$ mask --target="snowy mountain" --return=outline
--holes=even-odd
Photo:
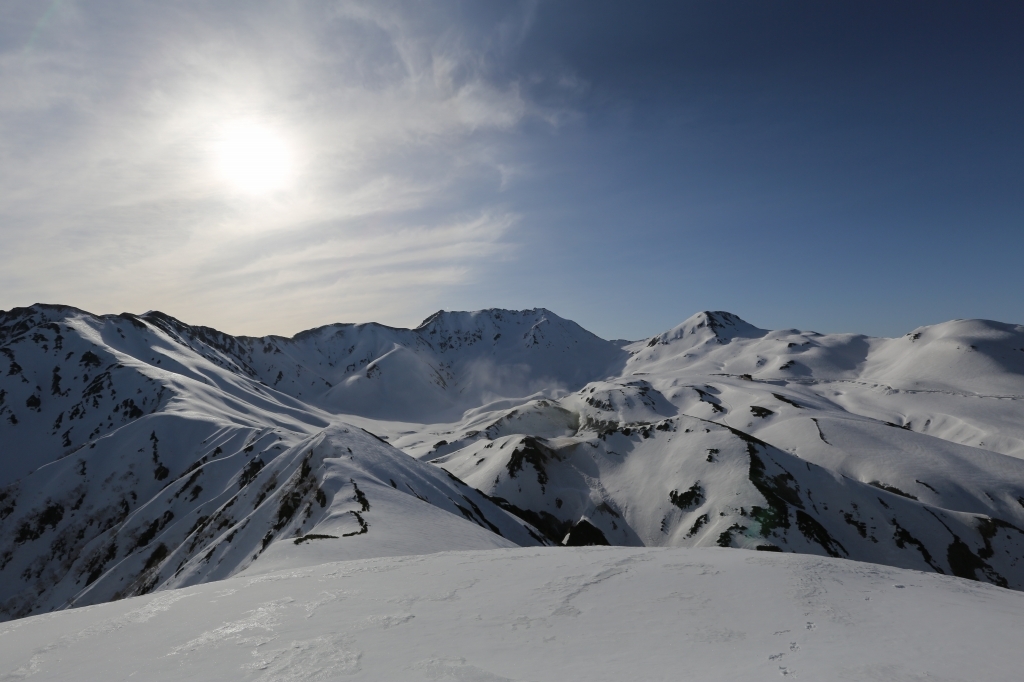
[[[0,317],[0,351],[8,362],[3,375],[0,438],[6,485],[0,496],[0,610],[7,618],[227,577],[254,563],[278,561],[279,543],[295,555],[357,558],[458,549],[543,545],[541,536],[474,490],[435,467],[417,461],[357,427],[331,422],[331,416],[258,381],[240,360],[239,342],[203,329],[194,330],[161,315],[96,317],[73,309],[39,306]]]
[[[441,449],[417,452],[530,519],[550,537],[587,543],[656,546],[717,546],[814,553],[956,575],[1020,589],[1024,586],[1024,470],[1021,420],[1024,383],[1024,328],[981,321],[957,321],[918,330],[899,340],[758,329],[727,313],[701,313],[662,335],[626,347],[632,354],[621,377],[593,383],[557,401],[539,400],[508,410],[477,415],[431,434],[447,442]]]
[[[473,313],[437,312],[415,329],[396,329],[377,324],[336,324],[303,332],[290,339],[278,337],[234,338],[206,328],[193,328],[155,312],[143,318],[158,327],[178,343],[303,402],[336,414],[350,414],[402,421],[440,421],[461,416],[464,411],[499,399],[570,390],[597,376],[619,373],[629,355],[618,346],[603,340],[544,309],[524,311],[487,310]]]
[[[337,323],[292,337],[235,337],[158,314],[97,316],[69,307],[39,305],[0,313],[0,520],[0,616],[11,618],[244,575],[340,560],[548,544],[739,548],[830,556],[969,578],[1024,590],[1024,327],[977,320],[947,322],[892,339],[759,329],[728,313],[703,312],[658,336],[631,344],[605,341],[546,310],[436,313],[415,329]]]

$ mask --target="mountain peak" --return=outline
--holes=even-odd
[[[717,333],[719,330],[736,329],[734,330],[753,329],[757,329],[738,316],[726,311],[702,311],[688,318],[683,324],[692,324],[696,329],[705,326]]]
[[[737,315],[724,311],[702,311],[693,315],[677,326],[653,338],[650,345],[665,344],[692,336],[709,337],[704,340],[716,339],[718,343],[725,343],[734,338],[754,338],[762,336],[767,332],[748,323]]]
[[[427,317],[414,329],[422,330],[434,324],[455,322],[462,323],[470,321],[477,322],[488,320],[498,322],[504,322],[508,320],[515,320],[520,321],[524,318],[547,317],[559,320],[564,319],[545,308],[539,308],[516,310],[497,308],[489,308],[473,311],[454,311],[440,310]]]

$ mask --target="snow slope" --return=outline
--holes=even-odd
[[[95,680],[449,680],[487,682],[518,680],[719,680],[733,682],[777,679],[1003,681],[1018,680],[1024,659],[1018,640],[1024,617],[1024,595],[952,577],[814,556],[730,551],[721,549],[547,548],[462,552],[332,563],[253,576],[246,572],[228,580],[20,620],[0,627],[0,679]]]
[[[623,376],[650,376],[655,387],[669,395],[676,386],[702,379],[713,383],[730,378],[750,379],[748,384],[725,383],[739,394],[740,410],[745,410],[753,397],[767,396],[773,386],[785,388],[806,401],[802,405],[847,416],[864,416],[950,441],[1017,456],[1024,456],[1024,425],[1020,420],[1020,402],[1024,397],[1024,326],[980,320],[957,320],[919,329],[897,339],[880,339],[851,334],[824,335],[796,330],[769,331],[757,329],[728,314],[704,312],[694,316],[675,329],[628,348],[632,353]]]
[[[515,416],[530,412],[583,415],[578,432],[566,427],[561,434],[530,428],[536,436],[488,434],[486,430],[452,443],[453,451],[431,460],[531,521],[554,542],[643,546],[716,546],[821,554],[970,577],[1023,589],[1024,511],[1017,499],[1024,494],[1024,461],[996,455],[965,462],[947,459],[945,469],[930,470],[928,498],[911,499],[892,483],[897,477],[861,480],[800,458],[745,433],[713,421],[682,415],[666,417],[654,409],[669,404],[643,381],[612,387],[594,386],[557,403],[537,402]],[[517,419],[496,419],[497,427],[516,431]],[[646,419],[638,419],[644,399],[650,405]],[[970,479],[957,478],[969,470]],[[522,421],[538,423],[537,416]]]

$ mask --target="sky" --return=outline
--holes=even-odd
[[[1024,324],[1024,4],[1007,2],[853,1],[608,2],[604,0],[228,1],[0,0],[0,310],[42,302],[73,305],[97,313],[158,311],[235,334],[288,334],[327,323],[372,321],[413,327],[434,311],[545,307],[606,338],[643,339],[703,310],[729,310],[757,326],[897,336],[923,325],[972,316]]]

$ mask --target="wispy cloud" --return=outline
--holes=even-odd
[[[474,281],[494,258],[514,255],[516,214],[503,203],[502,191],[519,170],[501,152],[502,140],[526,120],[552,121],[552,112],[529,102],[517,77],[501,73],[501,65],[529,29],[534,3],[510,4],[500,16],[455,22],[444,5],[416,7],[386,3],[186,3],[65,2],[47,8],[40,3],[22,3],[0,37],[0,307],[45,300],[74,304],[101,312],[159,307],[184,318],[246,333],[288,332],[337,319],[412,322],[450,287]],[[278,131],[294,150],[296,174],[286,191],[256,198],[234,194],[216,174],[212,156],[218,130],[229,121],[255,120]]]

